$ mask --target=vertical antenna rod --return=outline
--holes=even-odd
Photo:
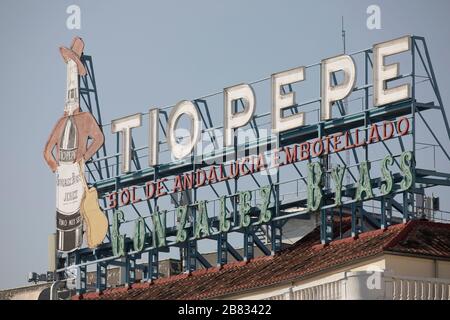
[[[343,53],[346,54],[346,32],[344,28],[344,16],[342,16],[341,19],[341,32],[343,44]],[[347,150],[345,152],[346,163],[348,167],[350,164],[350,152],[351,151]],[[345,98],[343,102],[344,110],[345,114],[348,114],[348,100],[346,99]],[[349,174],[347,171],[346,176],[346,183],[349,184],[351,183]]]
[[[341,28],[342,32],[343,48],[343,52],[345,55],[346,51],[346,33],[344,27],[344,16],[342,16],[341,19]]]

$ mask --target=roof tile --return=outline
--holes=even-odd
[[[318,228],[278,254],[270,257],[261,257],[245,262],[231,263],[221,267],[216,267],[195,271],[190,274],[184,274],[156,280],[147,285],[136,284],[127,290],[119,288],[105,290],[102,295],[92,295],[88,294],[76,298],[95,299],[146,299],[209,299],[257,288],[311,276],[320,272],[341,266],[360,259],[371,257],[386,252],[450,258],[450,225],[423,221],[411,221],[405,224],[394,225],[384,230],[377,230],[360,234],[358,238],[348,238],[334,241],[326,246],[320,245],[320,232]],[[344,227],[348,229],[350,225],[348,219]]]

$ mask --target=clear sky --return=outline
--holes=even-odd
[[[368,48],[373,44],[408,34],[425,35],[430,50],[445,106],[450,104],[449,84],[450,2],[445,0],[421,1],[341,0],[319,1],[246,1],[242,0],[214,1],[209,0],[165,1],[49,1],[1,0],[0,5],[0,33],[2,42],[0,53],[0,130],[2,174],[0,180],[0,288],[25,285],[28,271],[46,272],[47,268],[47,236],[55,230],[55,193],[54,176],[43,161],[42,151],[52,127],[63,111],[66,74],[65,67],[58,50],[59,45],[69,45],[73,36],[80,35],[86,42],[85,52],[93,56],[101,104],[105,123],[125,115],[147,111],[149,106],[163,106],[219,90],[224,87],[265,77],[275,72],[310,63],[341,53],[341,16],[345,16],[348,52]],[[81,9],[81,30],[69,30],[66,26],[66,7],[76,3]],[[366,8],[373,3],[381,7],[381,30],[368,30]],[[442,207],[449,209],[449,199],[442,199]],[[441,136],[446,132],[437,128]]]

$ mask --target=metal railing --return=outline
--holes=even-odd
[[[392,277],[391,283],[392,287],[392,293],[388,296],[393,300],[450,300],[450,280],[437,278],[426,278],[404,277]]]
[[[382,297],[386,300],[450,300],[450,279],[397,276],[390,276],[381,272],[384,283],[378,296]],[[264,298],[264,300],[343,300],[356,297],[353,291],[359,290],[349,282],[346,276],[340,279],[299,289],[292,287],[285,292]],[[357,297],[361,299],[372,299],[370,295],[362,296]]]

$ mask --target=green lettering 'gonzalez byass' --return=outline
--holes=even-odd
[[[176,207],[173,213],[176,222],[174,240],[168,244],[166,232],[166,210],[153,213],[151,219],[153,227],[149,233],[145,233],[146,225],[145,219],[141,217],[136,220],[132,248],[136,251],[141,251],[145,249],[146,239],[151,239],[152,248],[158,248],[187,241],[191,239],[199,239],[233,231],[255,225],[268,223],[272,220],[275,206],[271,202],[272,185],[260,187],[259,192],[243,191],[231,196],[223,196],[215,201],[199,201],[194,204]],[[412,152],[406,151],[399,156],[399,164],[401,180],[396,182],[390,169],[395,161],[393,156],[386,156],[380,163],[380,181],[376,186],[371,179],[369,162],[362,162],[358,165],[359,171],[359,177],[355,185],[343,186],[343,178],[347,170],[346,166],[336,166],[329,171],[333,184],[330,190],[334,193],[334,206],[343,206],[342,196],[353,195],[353,199],[357,201],[367,200],[377,196],[384,196],[392,192],[403,192],[412,187],[414,177],[413,172],[414,161]],[[314,163],[308,163],[307,190],[307,211],[319,211],[322,205],[324,195],[323,184],[325,172],[319,161]],[[117,209],[113,214],[113,220],[111,234],[111,239],[113,254],[117,256],[123,256],[126,250],[125,241],[125,235],[120,234],[120,224],[124,222],[124,213]],[[208,216],[208,209],[214,204],[214,217]],[[256,207],[252,207],[252,194],[256,197],[258,203]],[[227,199],[231,200],[231,206],[227,206]],[[233,213],[233,208],[237,208],[237,212]],[[378,188],[379,194],[373,193]],[[195,213],[194,218],[190,212]],[[236,201],[234,206],[232,200]]]

